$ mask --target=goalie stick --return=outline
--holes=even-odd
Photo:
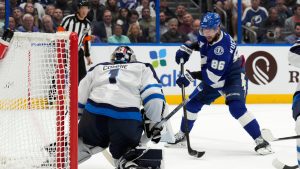
[[[289,166],[283,163],[276,158],[276,159],[273,160],[272,165],[277,169],[298,169],[298,165],[293,166]]]
[[[300,135],[291,136],[287,137],[275,138],[272,133],[269,129],[262,129],[261,134],[262,132],[262,137],[267,141],[275,141],[286,140],[295,139],[299,139],[300,137]]]

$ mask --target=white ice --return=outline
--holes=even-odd
[[[149,146],[155,148],[162,148],[164,152],[165,169],[275,169],[272,165],[272,160],[276,158],[289,165],[296,165],[296,145],[295,140],[272,142],[272,147],[275,152],[274,154],[264,156],[258,155],[254,152],[255,143],[240,125],[231,115],[226,105],[213,105],[203,107],[201,111],[198,115],[198,118],[190,135],[192,148],[196,150],[206,151],[206,153],[203,157],[198,159],[188,155],[187,148],[164,148],[164,143],[160,143],[157,145],[150,143]],[[295,123],[292,117],[291,104],[248,104],[247,107],[255,116],[259,123],[261,128],[267,128],[271,130],[275,137],[283,137],[295,135],[294,127]],[[108,162],[100,152],[87,161],[79,165],[79,169],[115,169]],[[182,113],[182,111],[180,111],[171,118],[171,122],[175,134],[179,129]],[[171,111],[176,106],[170,106]]]

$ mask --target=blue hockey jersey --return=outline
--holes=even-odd
[[[225,83],[226,78],[236,73],[240,73],[242,70],[241,66],[241,62],[236,62],[240,59],[238,52],[237,47],[235,42],[230,35],[222,31],[221,31],[220,35],[217,41],[216,41],[211,44],[210,45],[203,35],[198,35],[198,42],[201,58],[201,66],[202,78],[203,82],[209,85],[214,88],[218,89],[223,87]]]

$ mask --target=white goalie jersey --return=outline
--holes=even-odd
[[[87,111],[91,113],[107,116],[118,119],[131,119],[141,121],[142,117],[140,110],[141,106],[144,106],[146,115],[152,122],[159,122],[163,116],[163,114],[166,109],[166,104],[164,95],[162,91],[162,86],[151,64],[138,62],[130,62],[132,63],[121,64],[105,63],[101,63],[91,68],[84,79],[80,82],[79,89],[79,111],[82,111],[83,108]]]
[[[297,40],[295,44],[291,47],[289,51],[288,58],[289,64],[291,64],[293,66],[300,68],[300,40]]]

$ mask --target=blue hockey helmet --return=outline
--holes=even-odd
[[[126,63],[136,61],[136,59],[135,55],[133,51],[129,46],[125,46],[121,45],[122,46],[117,47],[113,53],[112,56],[112,62],[117,63]]]
[[[218,13],[212,12],[207,12],[204,16],[201,21],[201,24],[200,25],[202,29],[216,29],[221,23],[221,19]]]

